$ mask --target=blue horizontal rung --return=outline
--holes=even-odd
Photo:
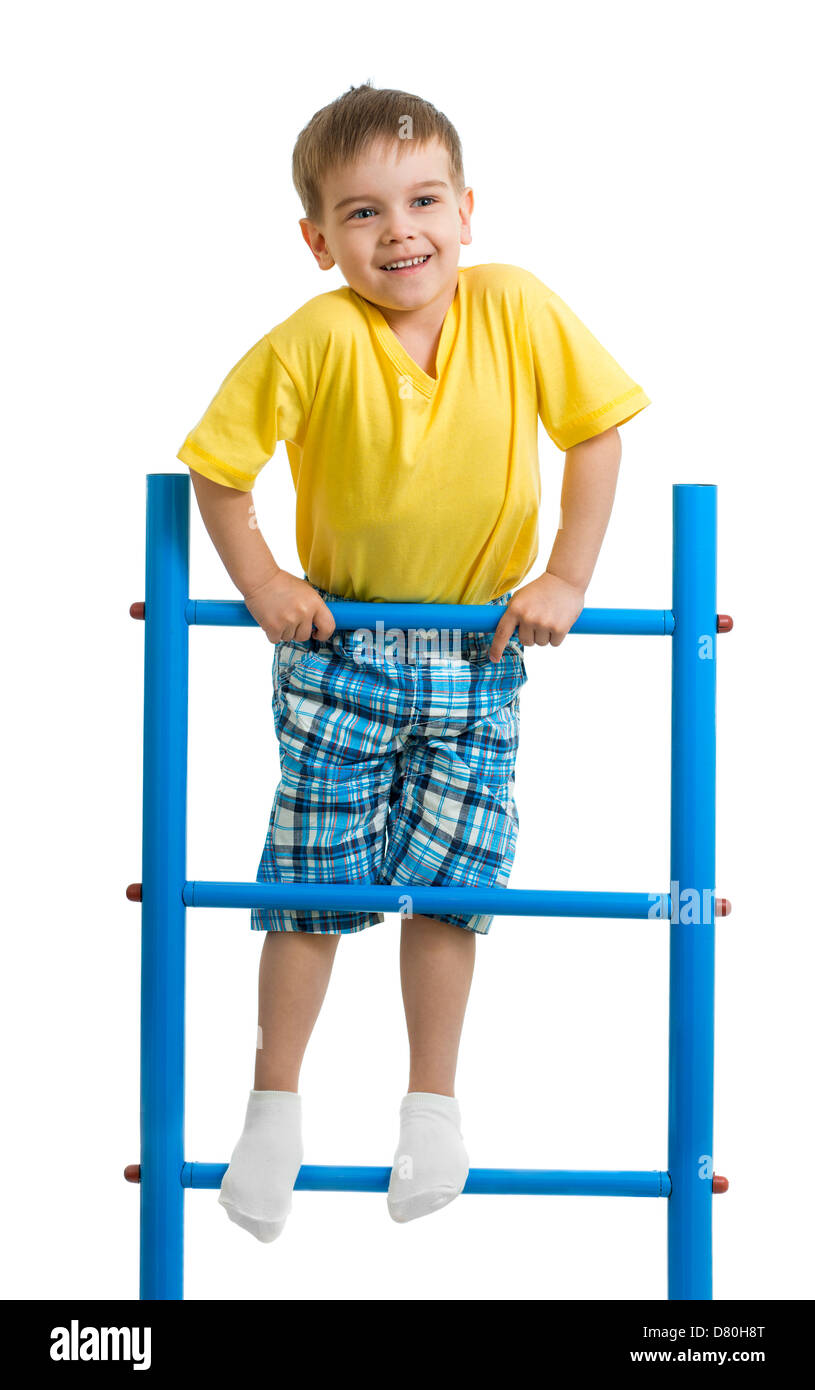
[[[181,894],[186,907],[245,908],[283,907],[296,909],[361,910],[415,914],[463,913],[503,915],[671,920],[671,895],[652,893],[594,892],[510,889],[506,888],[409,885],[385,885],[366,883],[276,883],[200,881],[186,881]]]
[[[482,631],[493,631],[504,611],[500,605],[465,605],[410,603],[382,603],[345,600],[327,603],[338,631],[346,631],[364,628],[376,634],[379,622],[395,629]],[[569,633],[617,635],[670,635],[674,629],[674,617],[671,609],[584,608]],[[188,625],[223,626],[257,626],[256,622],[242,601],[230,600],[190,600],[186,602],[185,614]]]
[[[579,1195],[646,1197],[668,1197],[671,1187],[669,1173],[659,1171],[603,1171],[479,1168],[471,1168],[463,1194]],[[295,1183],[295,1190],[316,1191],[387,1192],[391,1167],[358,1166],[302,1165]],[[184,1162],[181,1178],[182,1187],[218,1189],[229,1165]]]

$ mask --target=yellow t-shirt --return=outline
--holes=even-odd
[[[632,417],[651,401],[564,302],[532,273],[512,265],[491,263],[459,268],[457,291],[443,323],[433,377],[419,367],[376,306],[347,286],[314,297],[259,340],[234,366],[176,456],[192,469],[221,484],[248,492],[281,439],[285,442],[296,495],[297,556],[310,583],[355,600],[484,603],[520,585],[537,558],[539,497],[538,416],[558,449],[566,449]]]

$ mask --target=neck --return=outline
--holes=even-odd
[[[440,330],[447,312],[452,304],[458,289],[458,275],[453,284],[447,286],[427,304],[416,309],[402,310],[375,304],[391,329],[399,336],[406,334],[415,334],[428,337]]]

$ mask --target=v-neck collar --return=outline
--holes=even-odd
[[[433,377],[426,373],[412,357],[386,320],[378,306],[360,296],[356,291],[351,290],[362,306],[383,348],[400,372],[409,376],[417,390],[430,397],[438,386],[448,358],[459,319],[461,292],[459,267],[456,292],[444,318],[436,354],[435,366],[437,375]]]

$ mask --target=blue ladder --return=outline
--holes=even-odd
[[[727,1179],[712,1172],[715,917],[730,912],[728,900],[715,898],[715,725],[717,633],[731,630],[733,619],[716,611],[717,486],[673,484],[673,609],[583,609],[570,633],[666,635],[672,638],[671,800],[670,893],[578,892],[364,884],[282,884],[187,881],[186,874],[188,667],[188,626],[257,626],[243,603],[189,599],[190,475],[176,473],[147,475],[146,601],[131,605],[131,616],[145,620],[142,882],[128,886],[127,897],[141,903],[141,1162],[125,1167],[125,1179],[140,1184],[140,1299],[182,1300],[184,1189],[220,1187],[227,1165],[187,1161],[184,1152],[185,931],[187,907],[279,907],[400,912],[409,893],[414,912],[652,919],[670,921],[668,1171],[596,1171],[472,1168],[463,1193],[664,1197],[668,1199],[668,1299],[712,1299],[712,1195],[727,1190]],[[503,610],[490,605],[347,602],[328,604],[338,631],[365,627],[494,629]],[[297,1190],[386,1192],[390,1167],[302,1165],[295,1186]]]

